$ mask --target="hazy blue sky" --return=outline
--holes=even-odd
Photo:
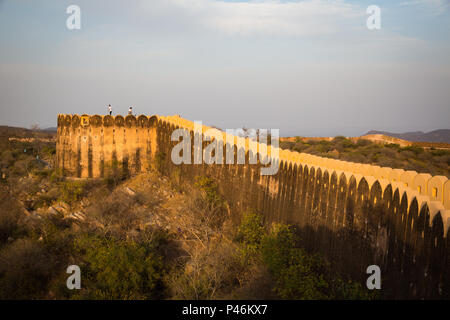
[[[23,126],[39,123],[43,127],[55,126],[57,113],[104,114],[109,103],[116,113],[126,114],[128,105],[133,105],[137,113],[166,115],[179,114],[189,119],[224,128],[250,127],[255,128],[279,128],[282,135],[359,135],[371,129],[396,131],[429,130],[450,127],[450,0],[356,1],[333,0],[279,1],[264,0],[254,1],[175,0],[126,1],[60,0],[48,1],[0,0],[0,124]],[[81,30],[68,30],[66,9],[71,3],[81,7]],[[371,4],[381,7],[381,30],[368,30],[366,8]]]

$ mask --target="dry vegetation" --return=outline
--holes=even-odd
[[[368,140],[360,139],[355,142],[344,137],[336,137],[330,141],[322,140],[307,140],[299,138],[294,141],[283,141],[279,143],[281,148],[315,155],[358,163],[362,163],[407,170],[414,170],[420,173],[429,173],[432,175],[442,175],[450,177],[450,150],[446,149],[424,148],[417,145],[402,147],[397,144],[380,144],[372,142]]]
[[[227,203],[218,192],[215,182],[207,177],[197,177],[195,184],[180,184],[177,171],[169,178],[156,171],[129,177],[111,171],[105,179],[91,180],[68,179],[52,167],[54,144],[37,145],[33,142],[9,141],[1,153],[1,171],[6,174],[0,183],[0,299],[281,299],[375,298],[358,284],[335,274],[326,261],[303,250],[294,229],[284,225],[265,226],[261,216],[252,212],[243,213],[240,225],[232,225]],[[66,267],[72,264],[80,265],[82,275],[82,290],[69,291],[66,287]]]

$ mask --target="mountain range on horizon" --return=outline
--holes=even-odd
[[[385,131],[372,130],[367,132],[366,135],[377,134],[381,134],[392,137],[398,138],[404,140],[415,142],[423,142],[446,143],[450,143],[450,129],[440,129],[427,132],[417,131],[401,133],[393,133]]]
[[[370,135],[379,134],[383,135],[413,142],[422,142],[445,143],[450,143],[450,129],[439,129],[427,132],[418,131],[414,131],[402,133],[394,133],[386,131],[376,130],[371,130],[361,136]],[[8,134],[6,135],[21,136],[31,136],[34,130],[25,128],[5,126],[0,126],[0,135]],[[43,133],[55,133],[58,129],[55,127],[48,128],[37,130]]]

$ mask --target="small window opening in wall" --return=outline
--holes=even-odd
[[[432,191],[432,197],[437,198],[438,194],[437,188],[433,188]]]
[[[408,183],[405,183],[405,186],[408,187]]]
[[[420,194],[421,192],[421,186],[418,186],[417,189]]]

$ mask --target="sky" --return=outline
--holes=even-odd
[[[28,127],[37,123],[43,128],[56,126],[57,113],[82,114],[106,114],[108,104],[112,105],[114,114],[126,114],[130,104],[137,114],[179,115],[190,120],[201,120],[204,124],[221,128],[279,128],[281,136],[359,136],[370,130],[384,130],[393,132],[424,131],[450,128],[450,0],[353,1],[333,0],[276,1],[160,0],[94,0],[0,0],[0,125]],[[69,30],[66,25],[68,5],[78,5],[81,11],[81,29]],[[365,24],[370,15],[366,11],[371,4],[380,7],[381,29],[369,30]]]

